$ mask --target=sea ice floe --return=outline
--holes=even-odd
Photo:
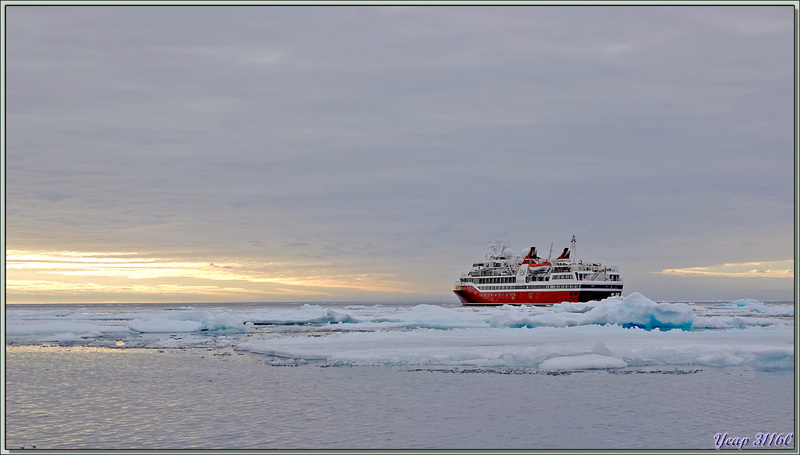
[[[586,355],[565,356],[557,357],[546,360],[539,365],[539,370],[544,371],[586,370],[599,369],[607,369],[624,368],[628,366],[625,361],[614,357],[595,354],[584,354]]]
[[[196,309],[190,306],[172,310],[141,309],[95,310],[10,310],[6,312],[6,343],[13,344],[59,343],[66,345],[80,343],[113,347],[188,348],[222,346],[302,363],[317,362],[327,365],[408,365],[483,368],[521,368],[544,371],[646,367],[713,367],[792,368],[794,360],[794,322],[773,315],[793,315],[792,305],[766,305],[758,301],[744,300],[717,305],[655,302],[635,292],[627,296],[586,303],[562,303],[550,307],[512,306],[474,308],[442,305],[376,305],[326,306],[306,304],[288,307]]]
[[[641,328],[647,330],[671,330],[676,329],[685,330],[735,328],[780,324],[780,320],[755,319],[751,318],[712,316],[698,316],[690,305],[682,303],[655,302],[636,292],[624,297],[614,297],[586,304],[568,303],[557,304],[550,310],[532,310],[526,307],[504,307],[489,318],[489,324],[494,327],[571,327],[575,326],[616,324],[628,328]]]
[[[535,368],[549,371],[561,369],[620,368],[627,366],[751,366],[761,368],[791,368],[794,359],[791,327],[755,328],[735,331],[648,331],[636,328],[625,328],[618,325],[588,325],[575,327],[505,328],[437,330],[383,331],[337,333],[322,337],[253,337],[239,344],[236,348],[262,354],[342,365],[424,365]]]
[[[726,304],[722,304],[718,305],[718,308],[727,308],[742,309],[751,312],[764,313],[768,313],[770,310],[764,303],[753,299],[739,299]]]
[[[130,329],[138,332],[173,333],[224,330],[226,331],[245,332],[247,329],[243,320],[225,311],[207,311],[184,309],[176,311],[171,311],[141,319],[134,319],[127,324]]]

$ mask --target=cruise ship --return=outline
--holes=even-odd
[[[570,248],[564,248],[560,256],[552,259],[552,244],[549,257],[545,259],[539,257],[535,247],[531,247],[524,255],[515,256],[507,244],[496,242],[491,245],[491,250],[485,261],[474,263],[470,271],[463,274],[455,284],[453,290],[464,306],[528,305],[550,305],[562,302],[586,302],[621,295],[623,284],[618,266],[608,266],[594,262],[574,261],[576,240],[573,234]]]

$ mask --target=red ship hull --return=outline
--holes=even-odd
[[[598,290],[594,289],[574,289],[562,290],[558,289],[548,290],[528,290],[500,292],[482,292],[471,286],[456,286],[453,291],[465,306],[495,306],[507,304],[512,305],[550,305],[563,302],[584,302],[599,300],[621,294],[621,289]]]

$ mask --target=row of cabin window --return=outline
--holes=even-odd
[[[505,286],[478,286],[478,289],[482,291],[489,290],[501,290],[524,289],[574,289],[578,288],[589,289],[622,289],[622,285],[585,285],[571,284],[569,285],[527,285]]]
[[[475,263],[471,266],[474,268],[480,268],[484,267],[489,268],[497,268],[501,267],[501,263]]]
[[[519,285],[515,286],[479,286],[480,290],[499,290],[522,289],[567,289],[580,288],[580,285]]]
[[[477,284],[498,283],[516,283],[516,277],[498,277],[496,278],[482,278],[468,279],[464,280],[473,282]],[[552,277],[553,280],[560,279],[572,279],[572,276],[564,275],[560,276],[556,275]]]
[[[474,280],[474,282],[479,283],[513,283],[517,282],[515,277],[499,277],[497,278],[486,278],[478,279]]]

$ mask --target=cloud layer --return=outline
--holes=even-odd
[[[574,233],[585,258],[620,264],[632,289],[657,294],[673,288],[647,282],[649,272],[725,263],[784,260],[793,245],[793,7],[275,7],[167,7],[11,6],[7,7],[6,79],[7,239],[9,249],[28,251],[130,252],[198,264],[230,262],[292,264],[298,275],[326,273],[330,284],[344,276],[381,275],[419,290],[419,296],[448,298],[451,283],[496,238],[508,239],[516,249],[553,242],[564,247]],[[711,294],[719,290],[711,280],[702,291]],[[335,298],[357,298],[349,292],[333,292]]]

